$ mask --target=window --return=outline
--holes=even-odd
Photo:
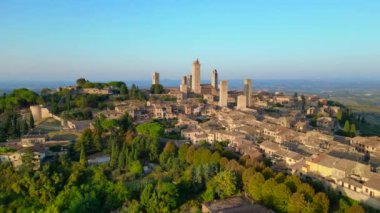
[[[374,197],[374,192],[372,191],[370,191],[370,197]]]

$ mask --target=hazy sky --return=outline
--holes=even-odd
[[[315,78],[324,79],[330,77],[380,79],[380,0],[249,0],[245,1],[233,0],[228,1],[216,0],[176,0],[166,1],[144,0],[124,1],[98,0],[0,0],[0,81],[17,80],[72,80],[82,76],[92,80],[123,80],[150,79],[152,71],[159,71],[162,79],[175,79],[190,71],[192,61],[198,57],[202,65],[202,78],[209,78],[212,68],[218,69],[221,78],[228,79],[250,78],[269,79],[292,79]]]

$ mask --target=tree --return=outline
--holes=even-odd
[[[345,122],[344,129],[343,128],[344,133],[349,134],[350,132],[350,123],[347,119]]]
[[[124,95],[123,96],[128,94],[128,90],[127,86],[123,84],[123,85],[120,86],[120,95]]]
[[[95,136],[93,138],[93,144],[96,151],[101,151],[102,147],[101,139],[99,135],[100,134],[95,134]]]
[[[301,181],[300,180],[297,176],[294,175],[290,175],[286,177],[284,182],[289,188],[292,192],[292,193],[296,192],[298,187],[301,185]]]
[[[33,170],[35,165],[34,162],[34,153],[32,149],[33,148],[26,148],[25,152],[23,153],[21,157],[22,163],[22,167],[24,171],[29,172]]]
[[[313,198],[313,202],[312,203],[314,207],[317,211],[317,212],[326,213],[328,212],[329,208],[329,200],[325,193],[319,192],[315,194]]]
[[[76,80],[76,82],[77,86],[82,87],[88,82],[85,78],[80,78]]]
[[[262,190],[262,186],[263,186],[265,182],[265,178],[264,177],[261,173],[257,172],[250,178],[248,188],[249,193],[253,199],[257,201],[261,201],[262,200],[262,196],[261,192]]]
[[[282,173],[278,173],[275,177],[276,182],[279,183],[283,183],[285,180],[286,176]]]
[[[218,164],[221,158],[221,156],[218,151],[215,151],[211,156],[210,163],[214,163]]]
[[[176,187],[177,186],[172,183],[168,182],[160,181],[157,186],[156,189],[157,196],[159,201],[159,205],[158,206],[161,212],[170,212],[176,208],[178,200],[178,191]]]
[[[142,205],[146,207],[149,205],[150,199],[153,193],[154,187],[153,189],[153,185],[149,183],[149,184],[146,185],[141,193],[140,197],[141,205]]]
[[[188,145],[186,144],[182,144],[178,151],[178,157],[181,162],[186,162],[186,156],[188,149]]]
[[[342,110],[339,109],[337,113],[337,120],[340,121],[342,120]]]
[[[277,185],[276,181],[272,178],[271,178],[267,180],[262,187],[261,193],[264,204],[271,207],[274,207],[274,198],[275,190],[277,186]]]
[[[207,188],[211,187],[211,188],[215,189],[215,193],[219,196],[218,197],[223,199],[229,196],[233,195],[238,192],[239,189],[237,183],[238,185],[238,180],[236,174],[230,171],[226,170],[219,173],[211,180],[207,187]]]
[[[277,212],[287,212],[288,203],[290,198],[292,194],[290,190],[285,184],[281,183],[281,184],[276,185],[274,189],[273,200],[273,205]]]
[[[139,160],[138,160],[131,162],[131,163],[129,167],[129,169],[130,175],[134,177],[139,176],[142,174],[143,170],[142,164],[141,164]]]
[[[296,192],[291,196],[289,201],[288,204],[287,211],[291,213],[301,213],[306,208],[307,204],[306,200],[305,199],[303,194],[298,192]]]
[[[111,168],[115,168],[117,166],[119,153],[119,149],[117,141],[115,138],[110,138],[108,142],[111,146],[111,155],[110,164]]]
[[[164,148],[163,151],[164,152],[168,154],[170,154],[175,155],[177,151],[177,148],[174,142],[170,141],[166,143]]]
[[[164,87],[160,84],[153,84],[152,86],[151,84],[150,92],[153,94],[160,94],[164,93]]]
[[[33,128],[35,127],[34,120],[32,113],[30,113],[29,120],[29,124],[30,128],[34,129]]]
[[[27,120],[23,120],[22,122],[21,131],[22,135],[26,135],[28,133],[29,129],[29,127],[26,121]]]
[[[346,209],[345,213],[365,213],[365,210],[359,205],[354,205],[352,206],[347,209]]]
[[[174,158],[176,154],[177,148],[174,142],[170,141],[168,142],[167,142],[165,146],[163,151],[160,156],[160,164],[164,166],[166,165],[169,160]]]
[[[350,136],[353,137],[356,135],[356,130],[357,132],[356,127],[356,126],[353,122],[351,125],[350,132]]]
[[[80,150],[80,164],[84,166],[86,163],[86,156],[84,144],[82,142]]]
[[[267,181],[269,179],[273,177],[274,177],[275,173],[274,172],[270,167],[266,167],[262,172],[262,173]]]
[[[311,202],[315,193],[314,189],[308,184],[307,183],[303,183],[301,184],[297,187],[297,192],[303,193],[304,195],[306,200],[310,202],[310,200]]]
[[[194,147],[193,145],[189,147],[186,155],[186,162],[188,162],[190,164],[194,163],[193,162],[194,154],[196,150],[195,145]]]
[[[201,195],[202,199],[207,202],[212,201],[215,199],[215,189],[212,187],[207,187],[206,191]]]
[[[151,123],[146,123],[138,125],[136,128],[137,133],[141,135],[147,135],[153,138],[158,138],[163,135],[164,131],[163,127],[158,123],[153,122]]]

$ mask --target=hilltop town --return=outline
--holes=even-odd
[[[191,64],[191,73],[184,74],[178,87],[165,87],[160,84],[160,73],[156,72],[152,73],[152,85],[150,89],[140,89],[134,85],[128,89],[123,82],[103,83],[94,83],[79,78],[76,85],[44,91],[46,99],[40,102],[36,101],[29,106],[20,110],[20,121],[25,120],[25,129],[15,136],[3,135],[1,146],[0,161],[10,163],[15,169],[23,167],[23,157],[29,153],[33,159],[33,170],[39,170],[45,163],[52,162],[55,157],[69,153],[71,145],[75,147],[82,157],[83,147],[75,144],[86,139],[82,136],[89,130],[96,132],[100,126],[113,134],[110,121],[128,120],[135,126],[156,122],[164,126],[164,137],[160,137],[160,142],[165,143],[172,142],[179,148],[184,144],[196,146],[214,145],[221,142],[225,143],[225,149],[234,156],[243,157],[255,162],[263,162],[275,172],[297,176],[303,180],[315,180],[343,195],[373,208],[380,209],[380,137],[376,136],[367,137],[361,136],[358,126],[363,121],[343,105],[314,95],[286,94],[279,91],[273,93],[265,91],[256,91],[252,79],[246,79],[241,82],[241,90],[233,91],[228,89],[228,80],[220,80],[216,69],[210,71],[210,84],[201,84],[201,62],[197,59]],[[98,148],[91,147],[86,153],[86,165],[98,165],[111,163],[113,152],[103,152],[99,141]],[[206,211],[213,212],[210,208],[223,204],[206,203],[202,206]],[[155,169],[154,164],[141,165],[146,173]],[[69,105],[75,103],[77,107]]]

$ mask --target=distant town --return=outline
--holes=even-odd
[[[0,160],[4,163],[8,163],[16,170],[25,169],[25,156],[29,154],[32,160],[30,171],[37,171],[61,156],[66,155],[74,148],[78,153],[77,157],[85,166],[112,164],[117,165],[116,161],[123,165],[125,160],[115,160],[115,152],[121,153],[125,145],[109,145],[106,141],[121,129],[125,128],[124,137],[130,137],[128,127],[123,127],[123,121],[136,127],[138,135],[142,135],[138,126],[160,124],[163,130],[158,138],[159,142],[165,144],[172,143],[180,151],[182,146],[191,147],[215,146],[219,143],[226,144],[220,152],[227,151],[233,158],[248,159],[253,162],[262,162],[275,173],[296,176],[301,180],[308,182],[318,181],[322,188],[328,188],[343,196],[374,209],[380,209],[380,136],[362,136],[361,126],[366,124],[365,120],[340,103],[313,95],[304,95],[300,93],[288,94],[255,90],[255,79],[246,79],[241,82],[241,90],[229,90],[228,80],[219,79],[217,69],[210,70],[210,83],[201,85],[201,63],[197,58],[191,65],[191,73],[184,73],[181,79],[181,84],[176,87],[165,87],[160,84],[160,77],[166,73],[152,72],[152,88],[143,90],[134,85],[126,85],[122,82],[98,83],[89,81],[83,78],[77,80],[77,85],[60,87],[55,90],[44,89],[39,96],[23,88],[9,95],[4,95],[1,102],[1,111],[5,113],[7,109],[16,109],[17,116],[2,117],[2,123],[10,123],[1,127]],[[245,207],[251,212],[269,212],[273,210],[281,212],[276,205],[263,202],[252,204],[250,199],[261,200],[254,196],[241,193],[237,196],[220,196],[202,203],[201,210],[205,212],[224,212],[223,207],[232,209]],[[142,170],[140,176],[144,177],[156,170],[158,158],[150,158],[156,160],[140,160]],[[122,206],[119,210],[131,208],[129,203]],[[147,132],[152,132],[155,126],[147,126]]]

